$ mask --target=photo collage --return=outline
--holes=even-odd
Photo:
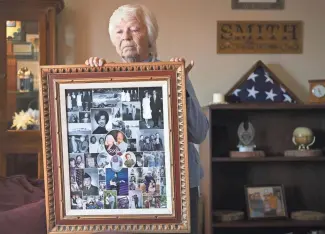
[[[163,91],[161,87],[142,87],[87,89],[65,89],[67,121],[70,189],[71,210],[108,209],[158,209],[167,208],[166,177],[165,139],[164,134]]]

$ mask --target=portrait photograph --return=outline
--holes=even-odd
[[[136,67],[127,67],[123,64],[108,64],[100,71],[88,69],[68,68],[57,70],[57,65],[42,68],[42,109],[43,114],[42,129],[44,136],[44,163],[47,176],[46,186],[48,201],[46,205],[50,217],[54,217],[56,230],[75,226],[111,231],[116,227],[123,228],[136,221],[146,226],[154,224],[167,224],[177,233],[176,225],[183,225],[181,231],[186,230],[189,220],[181,218],[189,216],[189,184],[187,154],[187,134],[184,124],[186,117],[185,89],[181,85],[185,84],[184,65],[179,62],[169,62],[166,66],[162,64],[151,68],[141,67],[147,63],[140,64]],[[55,212],[60,212],[62,216],[57,216]],[[141,233],[140,228],[133,233]],[[67,225],[59,223],[64,220]],[[176,134],[171,134],[171,128]],[[118,218],[119,224],[115,223]]]
[[[252,186],[254,187],[246,186],[245,188],[247,208],[248,210],[248,217],[251,219],[285,218],[288,216],[287,211],[285,195],[283,186],[280,185],[276,186]]]

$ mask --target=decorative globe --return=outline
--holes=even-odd
[[[293,132],[293,141],[295,144],[296,145],[300,146],[304,148],[304,147],[309,146],[312,144],[313,144],[314,139],[314,135],[311,129],[306,127],[297,127]]]

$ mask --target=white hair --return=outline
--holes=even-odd
[[[153,58],[157,58],[157,53],[156,42],[158,35],[159,30],[156,18],[152,12],[146,7],[142,5],[138,4],[129,4],[121,6],[115,10],[110,18],[109,23],[109,27],[108,29],[111,41],[115,46],[115,32],[114,30],[117,24],[119,24],[122,19],[129,19],[130,17],[134,17],[140,22],[144,22],[147,28],[148,37],[149,41],[149,50],[150,54]]]

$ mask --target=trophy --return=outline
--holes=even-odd
[[[299,149],[293,150],[289,150],[285,151],[284,155],[287,156],[305,157],[316,156],[320,156],[322,155],[322,151],[318,149],[310,149],[310,145],[311,146],[315,143],[316,137],[315,137],[313,132],[310,128],[304,127],[298,127],[294,129],[292,139],[293,144]]]
[[[239,140],[239,144],[237,145],[238,151],[231,151],[230,153],[230,157],[236,158],[249,157],[264,157],[265,155],[263,151],[258,151],[254,150],[256,147],[254,140],[255,136],[255,130],[251,122],[247,121],[240,123],[240,124],[238,128],[237,133]]]
[[[253,152],[256,147],[255,143],[254,145],[255,130],[253,126],[250,122],[247,122],[247,129],[245,129],[245,123],[243,122],[239,125],[237,133],[239,138],[239,143],[237,147],[239,148],[239,152]]]
[[[315,137],[311,129],[310,129],[306,127],[298,127],[294,130],[292,140],[294,144],[294,145],[298,146],[298,150],[309,150],[309,147],[314,144],[315,140]]]

